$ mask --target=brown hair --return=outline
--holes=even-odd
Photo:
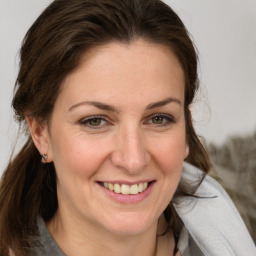
[[[187,141],[190,151],[186,161],[207,172],[210,167],[208,157],[194,130],[189,106],[193,99],[198,88],[197,57],[195,49],[181,20],[170,7],[159,0],[55,0],[38,18],[28,31],[24,39],[20,54],[20,68],[16,83],[16,89],[12,104],[18,121],[26,127],[25,117],[28,113],[39,120],[48,122],[51,114],[63,80],[71,72],[79,66],[81,58],[88,49],[114,41],[129,43],[138,37],[150,42],[167,45],[177,56],[183,68],[185,76],[185,113]],[[32,254],[31,249],[35,244],[34,237],[37,229],[36,222],[37,216],[42,216],[45,221],[52,218],[58,206],[56,190],[56,181],[54,163],[42,164],[40,155],[33,143],[30,135],[28,135],[27,141],[16,157],[11,160],[2,176],[0,188],[0,254],[7,255],[10,248],[16,256]],[[164,213],[169,221],[170,206]],[[184,195],[192,192],[184,190],[180,193]]]

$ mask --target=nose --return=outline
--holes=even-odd
[[[117,167],[126,170],[130,175],[134,175],[138,174],[147,166],[151,159],[150,154],[146,148],[145,140],[139,129],[125,129],[124,131],[119,133],[116,138],[115,143],[115,149],[112,153],[111,158],[112,163]]]

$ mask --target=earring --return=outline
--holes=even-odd
[[[42,156],[42,160],[46,162],[48,157],[47,154],[43,154]]]

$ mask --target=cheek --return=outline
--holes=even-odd
[[[186,148],[185,140],[185,136],[181,134],[173,134],[173,136],[168,136],[157,143],[156,142],[152,143],[154,151],[153,153],[155,162],[158,166],[158,170],[160,170],[160,176],[159,180],[160,184],[158,193],[159,197],[158,201],[160,205],[159,208],[159,212],[163,212],[167,205],[169,204],[173,197],[181,178],[183,164]]]
[[[53,147],[53,153],[54,163],[58,174],[61,169],[61,174],[65,173],[68,175],[77,177],[78,179],[87,177],[88,178],[92,176],[100,167],[106,157],[107,153],[107,149],[105,141],[83,138],[83,136],[72,137],[70,136],[65,136],[66,139],[57,141],[56,142]]]
[[[167,176],[168,174],[172,175],[177,169],[180,170],[183,164],[184,159],[186,155],[186,145],[185,138],[186,137],[181,134],[177,134],[176,136],[171,136],[164,139],[159,143],[160,141],[153,143],[154,147],[152,147],[154,151],[153,155],[156,159],[158,164],[161,166],[161,169]]]

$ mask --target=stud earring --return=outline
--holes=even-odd
[[[48,157],[47,154],[43,154],[42,156],[42,160],[46,162]]]

